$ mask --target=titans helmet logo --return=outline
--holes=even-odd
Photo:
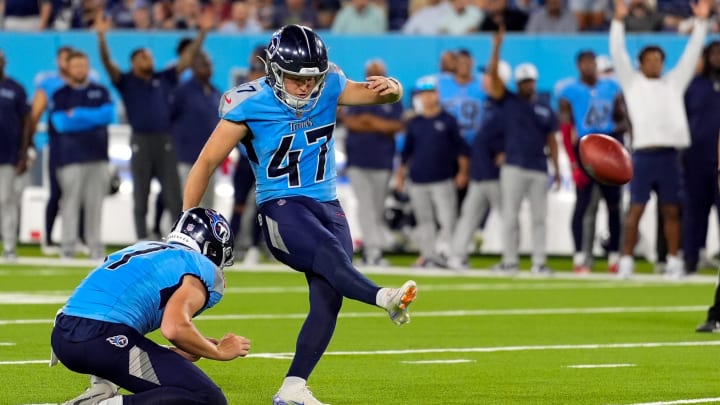
[[[211,220],[211,228],[214,236],[223,243],[230,241],[231,232],[229,227],[227,223],[223,218],[219,216],[214,212],[210,210],[206,210],[207,215]]]
[[[267,50],[268,58],[269,59],[273,57],[277,54],[279,48],[280,40],[280,35],[281,34],[277,33],[273,35],[273,36]]]

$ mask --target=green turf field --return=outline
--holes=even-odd
[[[559,271],[554,277],[536,278],[525,272],[511,279],[476,270],[467,275],[397,268],[369,275],[382,285],[397,286],[411,276],[419,285],[418,301],[411,307],[412,324],[397,328],[380,309],[346,300],[332,343],[308,383],[318,399],[333,404],[567,404],[720,403],[719,373],[720,336],[694,333],[695,326],[702,321],[714,290],[713,273],[673,283],[648,275],[624,282],[605,277],[582,277]],[[249,337],[253,343],[251,357],[223,363],[203,359],[198,363],[224,390],[231,404],[268,404],[285,375],[297,333],[308,306],[303,276],[277,267],[270,271],[229,271],[227,293],[221,304],[197,318],[197,325],[206,335],[218,337],[229,331]],[[45,361],[49,356],[49,334],[54,313],[87,272],[88,268],[0,264],[0,404],[59,403],[82,392],[88,378],[68,371],[61,365],[50,369]],[[567,259],[557,259],[554,268],[569,267]],[[166,343],[159,334],[152,335],[159,342]]]

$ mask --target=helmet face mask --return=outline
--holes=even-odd
[[[221,214],[211,209],[196,207],[183,212],[173,226],[172,230],[165,240],[170,243],[178,243],[188,247],[204,255],[218,267],[222,268],[232,265],[234,257],[233,251],[234,245],[234,238],[229,223]]]
[[[298,113],[308,112],[314,108],[318,101],[325,84],[325,79],[329,66],[326,47],[323,41],[310,28],[297,25],[287,25],[275,32],[266,50],[266,74],[268,82],[273,89],[276,98]],[[296,77],[316,77],[315,85],[308,96],[304,98],[298,97],[288,92],[285,86],[285,80],[288,75]]]

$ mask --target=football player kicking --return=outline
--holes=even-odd
[[[228,332],[221,340],[203,337],[191,321],[193,317],[217,304],[223,296],[225,282],[223,268],[232,264],[234,240],[230,227],[224,217],[211,209],[193,208],[182,213],[164,242],[141,242],[109,255],[103,264],[89,274],[77,288],[57,315],[51,338],[52,351],[66,367],[75,372],[93,375],[91,389],[65,404],[227,404],[227,400],[219,387],[193,363],[201,357],[225,361],[248,355],[250,340]],[[163,347],[143,336],[157,328],[175,347]],[[116,384],[134,394],[126,396],[118,395]]]
[[[338,105],[362,105],[392,103],[402,99],[402,87],[396,79],[372,75],[362,83],[348,80],[337,66],[329,62],[325,45],[321,38],[308,27],[288,25],[274,32],[266,51],[266,76],[234,88],[225,93],[220,108],[221,119],[190,172],[184,192],[184,206],[193,206],[199,202],[215,169],[240,141],[245,145],[256,179],[258,218],[268,246],[278,260],[304,274],[309,287],[310,310],[298,336],[294,358],[282,386],[273,398],[273,405],[305,404],[314,405],[321,404],[307,388],[306,382],[330,342],[344,297],[385,308],[393,322],[399,325],[409,322],[408,305],[416,299],[415,281],[408,281],[398,289],[380,288],[352,266],[353,247],[347,221],[336,195],[336,177],[333,133]]]

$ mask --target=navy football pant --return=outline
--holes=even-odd
[[[52,349],[58,358],[68,369],[80,373],[94,375],[110,381],[135,394],[123,398],[123,404],[213,404],[226,405],[227,401],[220,388],[194,364],[168,349],[160,346],[126,325],[106,322],[59,314],[51,336]]]
[[[342,305],[343,296],[372,305],[376,305],[376,295],[380,288],[352,266],[352,242],[346,217],[338,201],[321,202],[305,197],[290,197],[264,202],[258,208],[259,218],[268,247],[274,256],[283,263],[305,274],[309,289],[310,310],[297,339],[295,356],[287,375],[307,379],[327,347],[333,334],[338,314]]]
[[[618,186],[611,186],[597,183],[590,179],[590,182],[581,188],[576,187],[576,201],[572,221],[572,231],[574,242],[575,252],[579,252],[583,251],[583,233],[585,214],[592,200],[593,190],[597,184],[606,203],[608,214],[608,227],[609,231],[608,252],[619,252],[621,219],[620,216],[620,208],[621,188]]]
[[[699,260],[699,250],[705,246],[708,228],[709,213],[714,204],[720,214],[720,199],[718,195],[716,165],[704,159],[694,159],[689,156],[685,156],[684,163],[684,177],[685,181],[684,208],[682,214],[682,246],[685,262],[693,272]]]

